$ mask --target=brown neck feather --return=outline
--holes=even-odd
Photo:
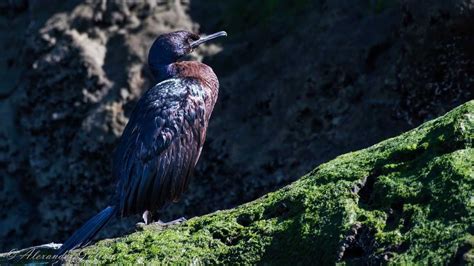
[[[210,97],[206,100],[206,104],[212,109],[217,99],[218,94],[219,82],[217,77],[212,68],[205,64],[199,62],[193,61],[184,61],[180,62],[172,63],[172,67],[176,72],[175,76],[185,78],[193,78],[198,80],[202,84],[207,96]]]
[[[183,61],[181,62],[177,62],[173,64],[173,65],[176,70],[176,76],[181,77],[195,78],[205,85],[213,89],[218,89],[219,83],[216,75],[213,71],[212,68],[202,63],[194,61]]]

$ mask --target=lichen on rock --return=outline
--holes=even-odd
[[[202,34],[223,30],[229,31],[229,37],[212,45],[201,47],[193,53],[193,60],[201,60],[213,68],[220,80],[219,99],[209,126],[206,143],[189,189],[178,204],[173,204],[161,214],[163,221],[182,216],[192,217],[240,205],[289,184],[317,165],[352,150],[358,150],[405,131],[438,116],[472,98],[474,83],[473,41],[474,31],[472,0],[446,0],[414,1],[376,0],[357,2],[344,0],[324,1],[251,1],[229,0],[64,1],[56,0],[45,6],[41,1],[13,0],[0,2],[0,37],[3,49],[0,61],[0,206],[3,211],[0,217],[0,250],[4,252],[53,241],[62,242],[85,221],[106,205],[114,191],[116,179],[111,175],[111,156],[131,112],[141,95],[155,84],[147,68],[147,52],[156,37],[162,33],[183,29]],[[99,238],[123,235],[136,223],[138,217],[130,217],[110,224],[100,232]]]
[[[280,264],[377,263],[389,262],[397,264],[413,263],[434,264],[473,262],[474,216],[474,101],[470,101],[439,118],[423,124],[415,129],[366,149],[346,154],[320,166],[290,185],[236,208],[194,218],[181,225],[165,229],[152,225],[144,227],[143,230],[120,238],[104,240],[83,249],[71,252],[67,258],[70,263],[80,258],[81,262],[118,263],[146,263],[217,264]]]

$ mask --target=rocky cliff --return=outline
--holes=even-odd
[[[294,263],[304,265],[344,263],[371,264],[390,263],[403,265],[416,263],[429,265],[474,263],[474,101],[470,101],[444,115],[403,134],[362,150],[345,154],[319,166],[290,185],[233,209],[219,211],[189,220],[180,225],[165,228],[154,224],[142,227],[140,231],[119,238],[103,240],[91,246],[67,254],[66,260],[71,263],[128,264],[147,263],[223,265],[236,264],[252,265],[257,264],[286,265]],[[29,258],[38,253],[24,251],[15,258]],[[9,259],[9,254],[0,254],[0,260],[4,263]]]
[[[153,84],[145,63],[147,50],[154,38],[162,32],[183,29],[204,33],[227,29],[230,37],[220,43],[202,48],[195,53],[194,60],[203,60],[214,68],[221,81],[221,93],[209,129],[207,142],[193,182],[184,198],[163,213],[165,220],[182,216],[191,217],[237,206],[288,184],[317,165],[343,153],[367,147],[382,140],[399,134],[472,98],[474,62],[473,40],[474,30],[471,1],[346,1],[279,1],[267,0],[254,2],[201,0],[183,1],[60,1],[47,3],[17,0],[0,3],[0,41],[2,45],[0,103],[1,124],[0,130],[0,248],[4,251],[52,241],[61,242],[87,219],[105,206],[114,187],[114,179],[110,174],[111,155],[131,110],[139,96]],[[102,236],[124,235],[140,217],[132,217],[122,222],[109,225]]]
[[[296,262],[305,265],[317,264],[326,265],[337,262],[375,264],[388,261],[398,264],[422,263],[432,265],[447,264],[474,263],[474,100],[459,107],[442,117],[426,123],[415,129],[366,149],[346,154],[320,166],[290,185],[234,209],[217,212],[190,220],[179,226],[162,230],[153,225],[145,227],[143,231],[116,239],[102,241],[90,247],[72,253],[68,259],[80,258],[101,263],[120,263],[161,262],[181,264],[253,264],[288,265]]]

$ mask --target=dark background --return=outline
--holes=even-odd
[[[440,115],[473,97],[474,85],[474,6],[467,1],[406,1],[384,0],[284,1],[272,0],[250,1],[189,0],[185,1],[35,1],[13,0],[0,2],[0,120],[0,250],[5,251],[53,241],[61,242],[91,216],[106,206],[116,183],[110,174],[112,154],[130,113],[139,96],[153,84],[145,61],[150,44],[161,33],[183,29],[205,34],[225,29],[229,36],[199,49],[192,57],[212,66],[221,82],[219,99],[210,124],[207,141],[192,184],[182,200],[165,211],[163,220],[184,216],[188,218],[241,204],[288,184],[316,166],[340,154],[363,148],[400,133]],[[117,236],[134,230],[134,224],[140,220],[138,216],[110,224],[102,233],[102,237]]]

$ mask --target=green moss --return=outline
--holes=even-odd
[[[194,218],[179,226],[163,230],[152,225],[139,232],[116,239],[100,241],[92,246],[70,253],[69,259],[79,255],[84,263],[91,262],[95,259],[101,263],[132,263],[147,262],[151,263],[256,264],[322,264],[370,262],[382,262],[388,259],[391,263],[400,264],[417,262],[424,264],[442,264],[472,261],[474,210],[474,150],[472,146],[474,138],[474,100],[440,117],[398,137],[390,139],[366,149],[344,155],[320,166],[291,185],[237,208]]]

